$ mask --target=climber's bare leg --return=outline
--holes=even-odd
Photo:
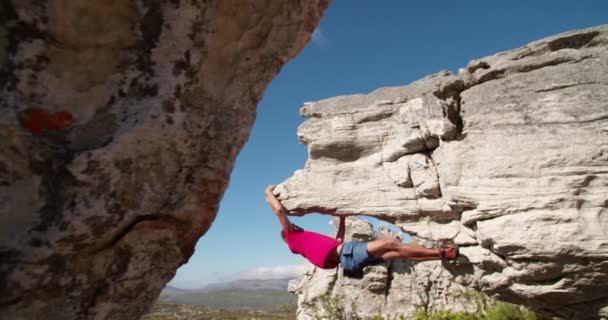
[[[415,244],[406,244],[391,238],[384,238],[375,240],[368,242],[367,246],[369,254],[375,257],[381,258],[385,260],[404,259],[417,261],[430,260],[437,260],[441,259],[439,250],[426,248]]]

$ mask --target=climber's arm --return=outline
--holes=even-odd
[[[336,235],[336,239],[342,242],[344,240],[345,228],[345,223],[346,217],[344,216],[340,216],[340,218],[338,230]]]
[[[287,216],[287,210],[282,204],[276,197],[273,192],[275,186],[271,185],[266,188],[265,192],[266,196],[266,200],[267,200],[271,208],[275,214],[278,218],[283,228],[284,232],[288,232],[292,230],[293,227]]]

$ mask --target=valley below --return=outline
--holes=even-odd
[[[271,280],[245,280],[209,285],[201,289],[181,289],[168,286],[164,289],[156,303],[148,314],[144,316],[143,320],[181,320],[189,319],[193,320],[214,319],[258,319],[262,320],[279,319],[291,320],[296,319],[297,297],[287,292],[287,284],[290,279],[275,279]]]

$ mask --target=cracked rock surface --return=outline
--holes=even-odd
[[[341,215],[369,215],[396,224],[424,245],[458,243],[464,256],[458,262],[446,268],[457,281],[502,300],[527,305],[539,311],[569,319],[592,319],[608,316],[608,25],[593,28],[564,33],[534,42],[520,48],[472,61],[456,75],[445,71],[401,87],[382,88],[366,95],[341,96],[304,104],[300,113],[308,118],[298,130],[300,141],[308,145],[309,157],[304,169],[298,171],[275,189],[293,215],[319,212]],[[402,293],[409,289],[396,284],[390,289]]]
[[[0,319],[137,319],[148,309],[179,266],[187,262],[199,237],[206,233],[214,219],[236,156],[248,137],[262,94],[279,69],[305,46],[328,4],[329,0],[256,1],[166,1],[10,0],[0,2],[0,189]]]

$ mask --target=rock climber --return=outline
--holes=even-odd
[[[275,186],[270,185],[265,189],[266,197],[272,210],[277,216],[282,226],[281,236],[288,245],[292,252],[303,256],[317,267],[325,269],[332,269],[342,264],[345,276],[359,278],[363,277],[363,268],[367,266],[381,263],[388,260],[405,259],[414,261],[435,260],[453,260],[459,256],[458,247],[452,247],[437,249],[430,249],[414,244],[406,244],[392,238],[385,238],[369,241],[353,241],[343,242],[345,230],[345,217],[341,215],[337,234],[335,239],[321,234],[304,230],[289,221],[287,214],[287,210],[276,197],[273,192]]]

